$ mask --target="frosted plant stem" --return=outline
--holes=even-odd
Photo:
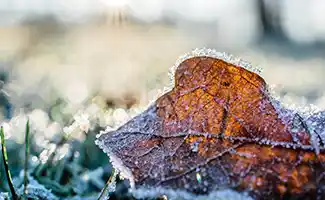
[[[27,120],[25,132],[25,155],[24,172],[24,199],[27,199],[27,193],[28,177],[27,173],[28,169],[29,151],[29,133],[30,131],[29,120]]]
[[[14,200],[18,200],[19,199],[17,195],[13,185],[11,176],[8,164],[8,158],[5,144],[4,131],[2,126],[1,125],[0,132],[1,141],[2,151],[3,161],[7,178],[8,184],[12,195],[12,199]]]
[[[105,200],[109,199],[109,194],[110,192],[114,192],[116,187],[116,179],[118,172],[114,167],[112,170],[112,173],[108,181],[106,182],[105,186],[102,191],[99,197],[98,196],[98,200]]]

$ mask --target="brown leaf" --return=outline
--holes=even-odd
[[[136,117],[117,130],[100,136],[96,142],[113,158],[113,163],[128,175],[136,188],[144,186],[149,187],[161,187],[173,189],[181,189],[196,194],[207,194],[219,189],[229,188],[240,191],[248,191],[252,197],[259,199],[276,199],[289,197],[313,199],[317,198],[321,199],[324,193],[324,168],[325,154],[317,142],[320,136],[311,132],[304,119],[297,113],[284,109],[269,95],[265,81],[259,75],[244,68],[216,58],[204,56],[198,56],[184,60],[178,67],[175,74],[175,85],[173,89],[159,98],[156,102],[140,115]]]

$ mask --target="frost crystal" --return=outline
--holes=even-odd
[[[119,172],[116,170],[114,170],[113,174],[112,174],[110,179],[109,180],[109,184],[108,182],[106,186],[103,190],[99,198],[99,200],[108,200],[110,198],[110,194],[111,192],[115,192],[116,188],[116,177],[117,177]]]
[[[0,195],[0,200],[9,200],[9,196],[8,193],[5,193],[1,192]]]
[[[248,62],[241,59],[225,52],[219,52],[214,49],[206,48],[197,48],[192,51],[178,58],[175,64],[170,68],[169,73],[170,82],[170,86],[163,89],[163,94],[169,91],[174,87],[175,81],[174,79],[176,70],[179,65],[184,61],[190,58],[201,56],[210,57],[220,59],[224,61],[244,68],[260,75],[262,73],[262,69],[253,66]]]
[[[29,184],[27,186],[27,198],[30,199],[41,199],[54,200],[58,200],[59,198],[52,194],[51,190],[46,189],[43,185],[39,184],[39,182],[32,177],[33,176],[28,175]],[[24,185],[22,185],[18,190],[18,194],[20,194],[22,196],[24,192]],[[21,171],[20,174],[20,179],[22,179],[23,175],[23,171]]]
[[[314,136],[315,140],[317,140],[318,144],[320,142],[322,142],[323,146],[322,146],[324,149],[325,145],[325,112],[323,111],[324,112],[319,112],[309,116],[306,121],[307,125],[309,126],[311,130],[316,136]],[[319,137],[321,141],[318,140]]]
[[[191,146],[192,151],[194,152],[198,152],[199,148],[199,142],[194,142]]]
[[[115,170],[112,176],[111,182],[109,183],[108,188],[107,187],[108,192],[115,192],[116,188],[116,178],[118,174],[118,172],[119,171]]]
[[[201,183],[202,178],[201,177],[200,173],[198,171],[196,174],[196,178],[199,184],[200,183]]]
[[[183,190],[176,190],[166,189],[158,187],[154,188],[146,188],[142,187],[144,188],[135,189],[131,190],[131,192],[134,196],[134,197],[139,199],[150,198],[154,198],[162,196],[166,196],[170,200],[234,200],[232,199],[241,200],[254,200],[250,197],[249,197],[247,193],[243,192],[244,193],[239,193],[235,191],[231,190],[221,190],[213,192],[208,195],[194,195]]]

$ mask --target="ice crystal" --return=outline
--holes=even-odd
[[[10,194],[6,193],[1,192],[0,195],[0,200],[9,200],[9,195]]]
[[[224,60],[224,61],[244,68],[255,73],[260,74],[262,73],[262,68],[258,68],[251,65],[249,62],[245,61],[238,57],[236,57],[228,53],[224,52],[218,52],[217,50],[203,47],[205,48],[197,48],[190,52],[183,55],[179,57],[174,65],[170,68],[169,73],[170,82],[170,86],[164,88],[162,93],[166,93],[167,92],[174,87],[175,81],[175,72],[178,66],[184,61],[190,58],[201,56],[210,57],[219,59]]]
[[[231,190],[221,190],[213,192],[212,192],[208,195],[195,195],[187,192],[183,190],[175,190],[167,189],[159,187],[153,188],[146,188],[142,187],[144,188],[135,189],[131,190],[131,192],[134,196],[134,197],[139,199],[148,198],[154,198],[158,197],[165,196],[170,200],[235,200],[233,199],[240,200],[254,200],[250,197],[249,197],[247,193],[243,192],[244,193],[239,193],[235,191]]]
[[[317,134],[318,135],[314,137],[316,138],[320,138],[320,141],[317,142],[319,142],[321,141],[323,145],[322,147],[325,147],[325,112],[323,111],[322,111],[309,116],[306,120],[307,125],[308,125],[313,133]]]
[[[27,186],[27,198],[30,199],[49,200],[58,200],[59,198],[52,194],[51,190],[46,189],[45,187],[32,177],[33,176],[28,175],[28,178],[29,182]],[[18,195],[19,193],[22,197],[23,196],[24,190],[24,185],[22,185],[18,190]],[[19,179],[23,179],[23,171],[21,171],[19,178]],[[14,180],[17,181],[19,180]]]
[[[110,198],[110,193],[115,192],[116,188],[116,179],[119,173],[118,170],[113,170],[113,173],[108,181],[108,183],[107,183],[105,188],[103,190],[99,198],[99,200],[106,200]]]

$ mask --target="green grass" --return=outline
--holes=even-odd
[[[1,139],[2,153],[5,176],[0,176],[0,181],[8,184],[8,187],[2,185],[0,189],[0,197],[2,192],[9,192],[10,199],[16,200],[25,199],[45,199],[41,196],[53,196],[53,199],[70,199],[76,197],[79,199],[105,199],[108,195],[113,199],[123,199],[128,200],[135,199],[127,192],[127,188],[123,181],[119,180],[115,171],[111,166],[108,158],[94,143],[95,137],[95,133],[99,132],[99,129],[95,129],[93,133],[88,133],[84,142],[79,142],[63,135],[58,135],[60,139],[56,142],[52,141],[51,144],[55,144],[55,149],[47,157],[46,162],[40,162],[40,154],[48,149],[40,149],[36,147],[35,142],[36,137],[33,133],[28,119],[25,126],[25,139],[23,145],[17,144],[9,140],[11,147],[9,152],[7,152],[6,145],[5,134],[2,126],[0,132]],[[69,150],[62,159],[57,159],[64,145],[70,145]],[[117,192],[111,190],[112,186],[112,182],[117,177]],[[95,173],[100,168],[104,169],[101,174]],[[35,164],[32,160],[38,157],[39,162]],[[19,152],[23,152],[25,156],[20,156]],[[84,177],[89,177],[89,180],[85,181]],[[10,169],[9,164],[15,166]],[[14,171],[12,179],[11,170]],[[24,175],[19,175],[22,170]],[[38,195],[39,191],[42,195]]]
[[[13,185],[11,174],[9,168],[8,161],[8,157],[6,147],[5,140],[5,136],[3,127],[1,125],[0,132],[1,142],[2,152],[3,160],[6,176],[10,190],[11,194],[11,198],[14,200],[18,200],[19,198]]]

